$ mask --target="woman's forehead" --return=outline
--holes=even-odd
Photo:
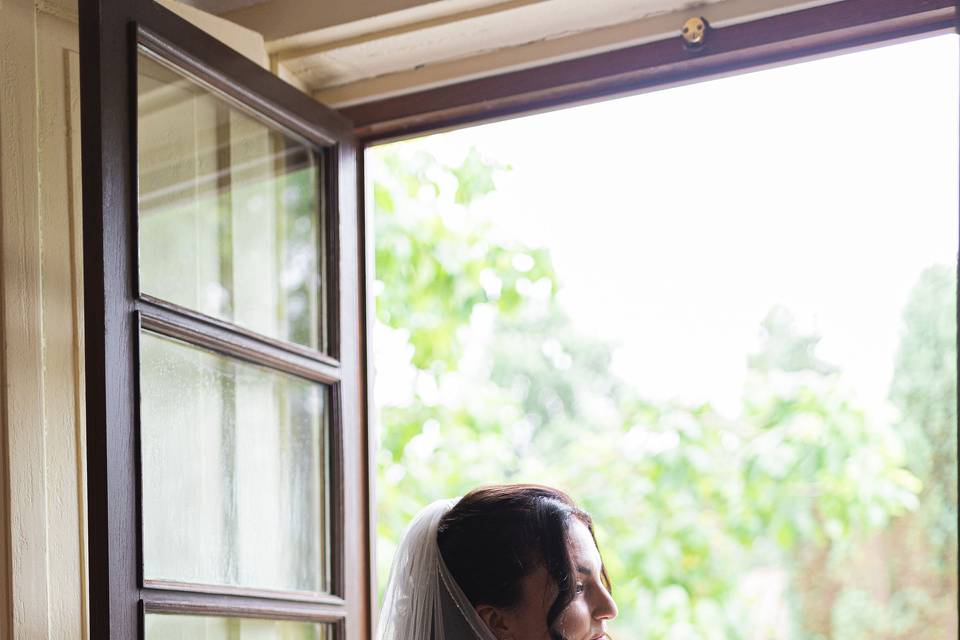
[[[590,531],[586,525],[578,519],[573,518],[568,529],[568,542],[571,554],[576,563],[592,571],[598,569],[601,563],[600,555]]]

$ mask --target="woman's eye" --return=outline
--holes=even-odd
[[[584,592],[585,588],[583,583],[581,582],[576,583],[575,592],[577,594],[581,594]]]

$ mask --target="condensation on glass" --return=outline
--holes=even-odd
[[[138,57],[138,194],[139,282],[142,293],[224,320],[264,335],[316,349],[324,349],[321,269],[320,156],[304,141],[248,113],[143,50]]]
[[[140,339],[143,556],[145,580],[315,593],[328,592],[330,583],[328,471],[327,388],[323,385],[241,361],[144,330]]]
[[[238,639],[263,640],[328,640],[334,637],[332,625],[327,624],[293,621],[280,621],[244,618],[161,614],[146,614],[145,619],[145,640],[234,640]]]

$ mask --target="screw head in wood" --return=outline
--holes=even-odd
[[[681,34],[684,41],[684,45],[689,49],[697,49],[702,47],[706,40],[709,29],[709,24],[705,18],[701,17],[692,17],[687,20],[682,27]]]

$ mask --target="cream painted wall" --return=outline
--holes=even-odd
[[[156,0],[161,4],[203,30],[217,38],[235,50],[259,65],[270,70],[289,83],[307,93],[307,88],[299,78],[288,70],[286,63],[276,60],[271,61],[263,36],[259,33],[176,0]]]
[[[51,638],[69,640],[86,639],[82,350],[79,221],[79,119],[78,52],[75,10],[67,4],[6,0],[0,6],[0,120],[0,235],[2,251],[2,389],[2,492],[4,505],[2,527],[5,550],[0,578],[1,638]]]
[[[269,68],[269,58],[267,54],[263,36],[258,33],[183,3],[176,0],[156,0],[162,5],[172,11],[199,28],[213,35],[232,48],[259,65],[265,68]]]
[[[298,0],[280,0],[276,2],[257,1],[245,3],[249,6],[221,13],[224,17],[241,25],[263,32],[266,38],[273,40],[288,37],[309,30],[321,29],[363,20],[376,20],[384,16],[403,12],[419,19],[436,11],[431,5],[445,12],[458,11],[464,8],[495,4],[504,0],[331,0],[303,3]],[[192,3],[218,13],[219,0],[192,0]]]

